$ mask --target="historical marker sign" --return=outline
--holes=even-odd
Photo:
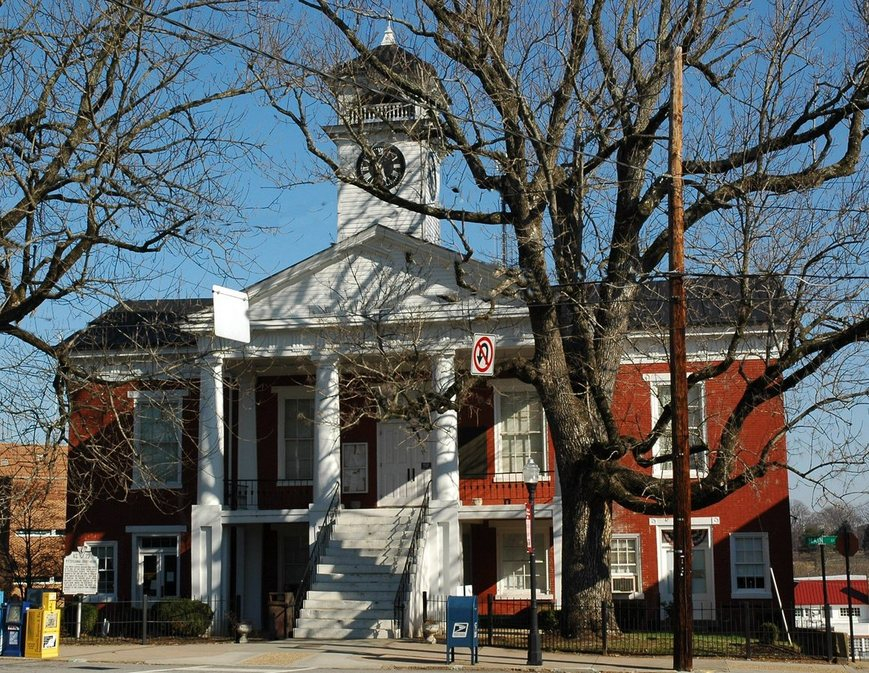
[[[493,335],[480,334],[476,334],[473,339],[471,371],[472,375],[483,376],[492,376],[494,372],[494,366],[495,348]]]
[[[64,558],[62,590],[65,595],[74,595],[78,594],[91,595],[98,593],[99,567],[99,560],[89,551],[83,547],[78,551],[74,551]]]

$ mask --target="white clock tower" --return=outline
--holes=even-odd
[[[435,203],[438,197],[441,159],[438,152],[441,145],[435,116],[423,101],[401,88],[401,81],[410,82],[437,97],[443,96],[439,80],[431,66],[397,45],[390,25],[379,45],[365,55],[340,65],[330,73],[329,84],[336,96],[339,123],[325,129],[337,146],[339,162],[343,170],[363,182],[374,184],[379,174],[390,193],[411,202],[425,204]],[[436,244],[440,242],[440,222],[436,219],[384,201],[357,186],[341,182],[338,188],[338,242],[376,223]],[[391,80],[384,75],[384,70],[395,76]]]

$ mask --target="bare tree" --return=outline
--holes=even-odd
[[[64,545],[63,533],[66,519],[66,464],[64,450],[48,451],[44,446],[9,444],[0,444],[0,457],[2,461],[2,475],[0,479],[0,576],[4,589],[8,590],[16,585],[23,593],[39,581],[57,580],[61,574]]]
[[[303,131],[309,148],[327,174],[402,207],[495,234],[507,226],[512,247],[509,290],[525,301],[535,345],[532,357],[500,366],[537,387],[555,445],[564,506],[564,627],[569,632],[591,625],[601,600],[610,599],[607,562],[614,504],[649,515],[672,511],[672,484],[651,469],[672,457],[653,453],[670,419],[669,404],[648,435],[624,436],[613,405],[618,367],[632,351],[650,347],[632,339],[631,319],[638,314],[644,289],[665,273],[668,244],[665,207],[669,187],[666,156],[670,55],[681,45],[686,63],[685,218],[690,279],[725,276],[730,291],[706,296],[733,316],[729,331],[719,335],[710,364],[689,374],[691,387],[736,374],[740,391],[718,422],[722,431],[710,448],[708,470],[691,485],[695,507],[709,506],[775,469],[801,470],[783,457],[784,433],[791,428],[820,429],[825,410],[846,415],[864,400],[866,390],[867,286],[865,111],[869,102],[869,10],[862,0],[850,6],[806,0],[757,6],[740,0],[677,3],[659,2],[443,3],[438,0],[360,5],[314,0],[297,3],[309,23],[306,41],[285,42],[273,28],[263,43],[279,45],[281,61],[266,61],[258,72],[270,79],[272,105]],[[432,110],[445,159],[446,182],[477,209],[396,197],[381,178],[365,183],[339,162],[321,126],[324,111],[361,131],[335,102],[336,63],[359,57],[367,65],[372,88]],[[834,446],[810,439],[803,475],[822,484],[833,471],[866,463],[866,446],[844,441]],[[390,17],[403,47],[430,63],[442,86],[427,87],[378,55],[371,45]],[[747,451],[745,429],[759,413],[776,416],[782,431]],[[643,325],[664,343],[664,325]]]
[[[74,388],[93,375],[74,370],[67,356],[71,343],[63,335],[121,297],[137,297],[157,279],[166,286],[167,257],[207,264],[232,250],[241,230],[239,169],[258,148],[243,125],[235,102],[256,88],[241,57],[225,41],[245,34],[257,7],[241,0],[169,3],[164,0],[50,0],[16,0],[4,3],[0,15],[0,80],[6,93],[0,103],[0,340],[4,375],[4,437],[54,446],[67,430],[66,387],[71,376]]]

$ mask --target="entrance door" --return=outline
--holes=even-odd
[[[431,476],[431,460],[427,436],[411,432],[404,423],[396,422],[378,423],[378,506],[419,505]]]
[[[177,536],[152,536],[138,538],[138,574],[137,581],[140,598],[142,593],[155,598],[173,597],[178,596],[178,563]]]
[[[704,528],[692,530],[693,549],[692,554],[692,587],[693,617],[694,621],[715,619],[714,606],[715,608],[711,540],[711,530]],[[660,532],[660,550],[659,563],[663,562],[660,567],[662,571],[660,581],[660,599],[662,603],[673,603],[674,563],[673,530],[665,529]]]

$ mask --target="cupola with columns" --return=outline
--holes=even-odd
[[[339,162],[344,172],[360,181],[384,188],[398,197],[414,203],[431,204],[437,201],[440,182],[441,149],[435,107],[446,98],[433,66],[398,45],[390,23],[379,46],[350,61],[340,64],[330,72],[327,81],[336,99],[337,123],[325,129],[337,146]],[[383,200],[356,185],[342,182],[338,188],[338,211],[337,236],[340,241],[376,224],[434,243],[440,243],[440,224],[437,219]]]

